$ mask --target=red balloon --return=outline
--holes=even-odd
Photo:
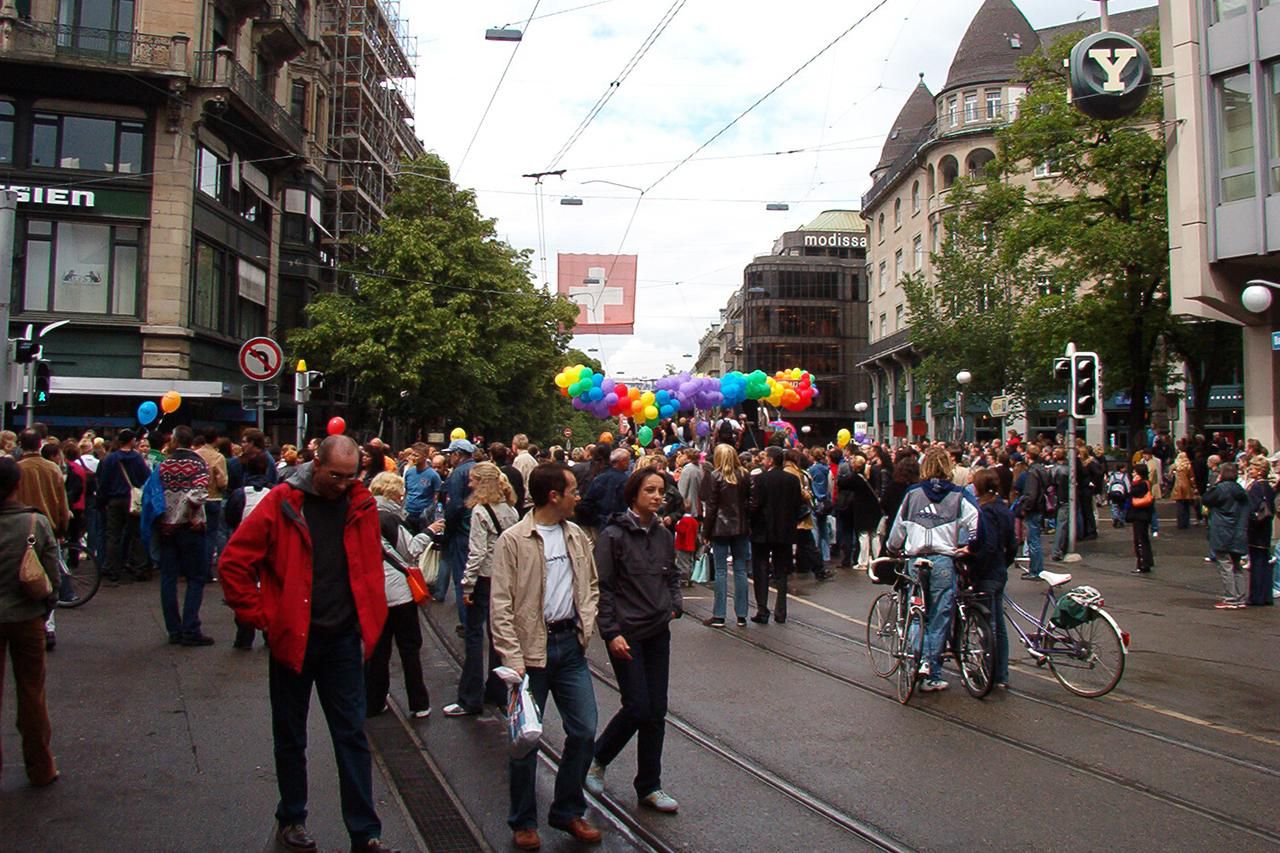
[[[620,400],[628,397],[629,393],[627,386],[618,383],[615,387],[614,391]]]
[[[345,419],[339,416],[335,416],[328,421],[327,428],[328,435],[341,435],[345,433],[346,425]]]

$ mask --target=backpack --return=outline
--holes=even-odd
[[[1116,471],[1109,476],[1107,483],[1107,497],[1110,502],[1118,505],[1126,502],[1129,495],[1129,487],[1124,472]]]
[[[264,497],[268,494],[271,489],[267,486],[257,487],[248,486],[243,489],[244,495],[244,507],[242,517],[242,521],[249,516]]]
[[[736,431],[732,422],[727,418],[722,418],[717,427],[717,442],[733,445],[736,444]]]
[[[1043,509],[1044,513],[1055,513],[1059,505],[1059,498],[1057,491],[1055,479],[1051,476],[1044,478],[1042,497]]]

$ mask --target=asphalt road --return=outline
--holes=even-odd
[[[1062,568],[1103,591],[1108,609],[1132,638],[1124,679],[1114,692],[1096,701],[1073,696],[1013,649],[1012,689],[979,702],[966,695],[951,672],[952,689],[898,705],[891,683],[873,675],[863,643],[865,614],[878,588],[848,570],[831,583],[796,582],[788,624],[707,629],[712,593],[698,586],[687,591],[687,616],[674,624],[669,720],[664,757],[664,787],[682,803],[679,816],[638,810],[630,783],[635,758],[630,746],[609,770],[606,799],[593,803],[592,816],[607,831],[603,848],[707,851],[907,849],[1184,850],[1273,850],[1280,846],[1280,817],[1273,805],[1280,783],[1280,680],[1274,651],[1280,632],[1275,608],[1215,611],[1216,570],[1202,562],[1204,528],[1176,531],[1169,522],[1156,542],[1156,573],[1132,577],[1127,531],[1102,530],[1102,541],[1084,544],[1085,560]],[[221,642],[208,650],[166,647],[153,584],[102,590],[84,609],[59,613],[59,649],[51,656],[49,693],[62,781],[43,792],[25,788],[10,691],[0,721],[7,764],[0,780],[0,850],[49,849],[234,850],[267,848],[275,797],[266,706],[265,652],[234,652],[230,617],[212,589],[205,608],[206,624]],[[413,748],[396,751],[394,738],[408,738],[403,721],[385,716],[369,723],[382,766],[415,761],[429,778],[437,769],[447,786],[396,791],[392,775],[374,774],[387,837],[406,848],[469,849],[434,829],[461,803],[472,849],[508,848],[504,723],[493,711],[478,718],[446,719],[439,710],[455,697],[459,645],[452,602],[427,608],[423,660],[436,713],[413,725]],[[318,710],[312,716],[311,825],[327,850],[344,843],[327,734]],[[603,643],[591,648],[602,727],[619,703]],[[549,755],[538,777],[540,812],[549,805],[553,772]],[[543,828],[544,850],[579,850],[566,834]],[[1021,603],[1035,602],[1037,585],[1014,579],[1010,588]],[[553,755],[561,739],[555,712],[548,714],[546,743]],[[406,708],[395,663],[392,701]]]

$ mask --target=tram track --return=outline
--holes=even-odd
[[[1137,794],[1279,846],[1280,834],[1267,827],[1248,821],[1095,765],[1082,762],[1029,741],[996,731],[940,709],[913,705],[912,710],[961,729],[984,737],[1062,767]],[[865,693],[899,704],[896,694],[864,683],[793,653],[781,650],[739,631],[722,631],[723,635],[822,676]],[[1095,715],[1099,720],[1123,730],[1142,735],[1159,735],[1154,739],[1271,775],[1278,775],[1275,769],[1170,737]],[[786,623],[835,637],[865,648],[865,644],[849,636],[789,616]],[[1041,700],[1044,704],[1073,711],[1079,710],[1050,700]],[[695,616],[694,609],[686,604],[686,614]],[[1020,692],[1022,698],[1033,698]],[[1088,718],[1090,712],[1079,712]],[[699,608],[707,616],[709,611]]]
[[[698,746],[749,775],[841,829],[877,849],[897,853],[909,853],[915,849],[894,838],[872,824],[848,813],[813,793],[794,784],[781,775],[725,746],[714,736],[669,709],[666,720],[668,724]],[[677,849],[635,819],[621,804],[607,795],[595,798],[612,822],[623,827],[652,850],[664,853]],[[462,655],[436,623],[424,614],[424,618],[437,641],[444,649],[457,669],[461,671]],[[588,659],[588,666],[593,678],[616,693],[621,693],[616,680],[600,666]],[[540,747],[551,764],[558,768],[561,755],[543,739]]]

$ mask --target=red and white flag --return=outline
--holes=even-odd
[[[574,334],[632,334],[634,327],[636,293],[637,255],[557,254],[558,282],[557,292],[580,306],[577,324],[573,330]]]

